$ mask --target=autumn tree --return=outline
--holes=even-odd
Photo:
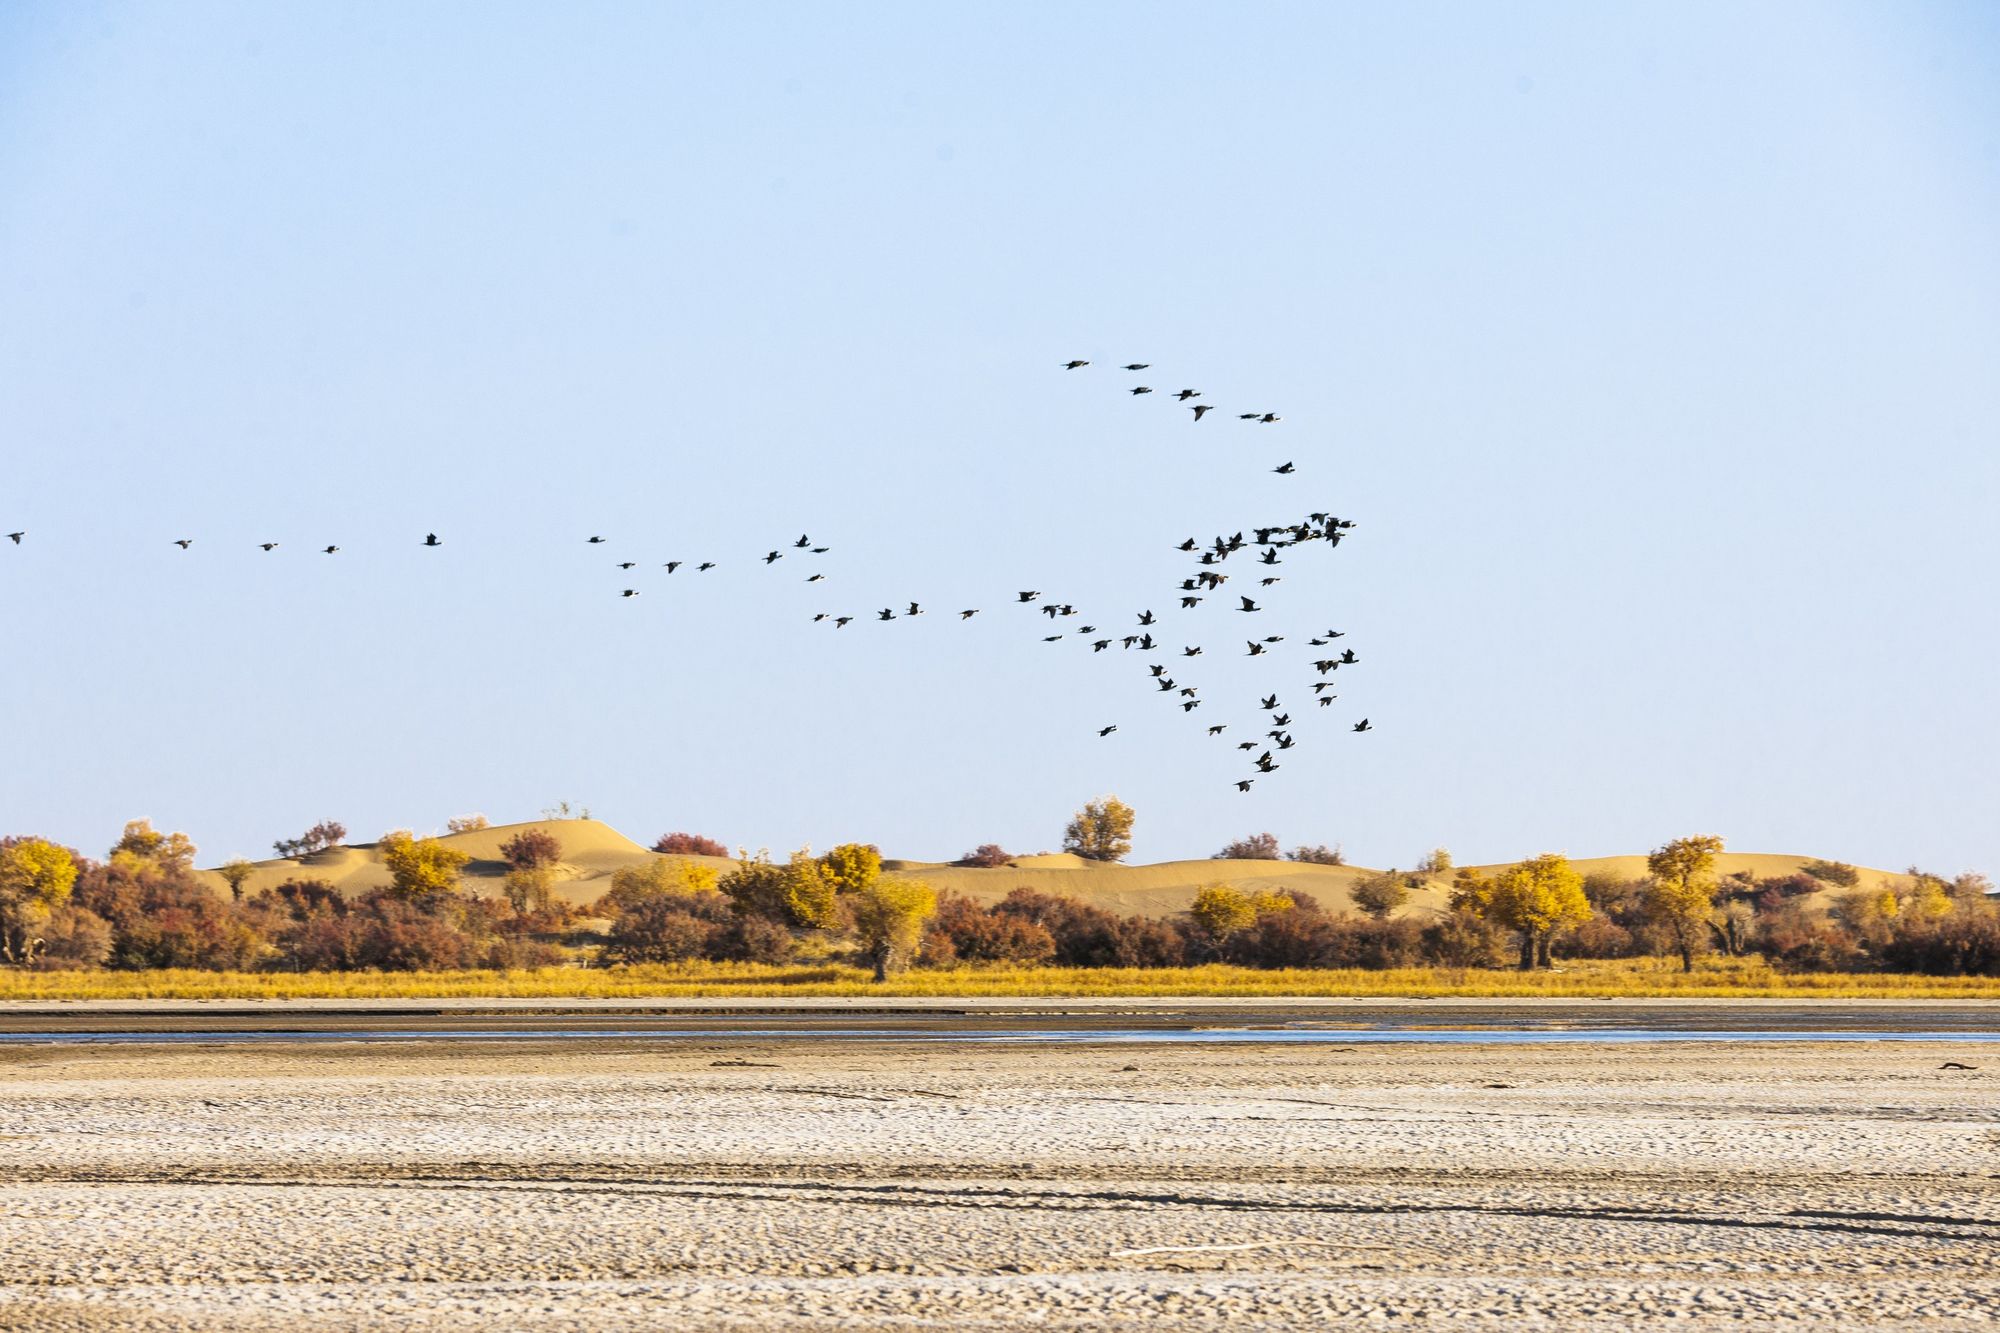
[[[280,858],[301,858],[340,845],[347,836],[347,829],[337,821],[323,819],[294,839],[281,839],[274,842],[273,847]]]
[[[1416,864],[1415,869],[1416,873],[1422,876],[1443,876],[1451,874],[1454,869],[1454,860],[1447,848],[1436,847]]]
[[[774,864],[765,853],[739,863],[738,867],[720,880],[717,886],[740,914],[759,916],[799,928],[830,929],[841,923],[841,910],[835,883],[821,859],[802,848],[783,865]]]
[[[254,863],[238,856],[218,867],[217,873],[225,880],[229,887],[233,901],[241,902],[243,895],[243,885],[256,871]]]
[[[662,858],[620,868],[614,872],[610,890],[598,900],[595,910],[604,915],[614,915],[648,900],[665,898],[684,899],[716,895],[720,876],[714,867],[698,863]]]
[[[1240,860],[1278,860],[1281,856],[1279,841],[1273,833],[1263,832],[1238,839],[1224,846],[1213,859]]]
[[[850,906],[857,935],[878,982],[886,980],[891,970],[899,970],[915,954],[922,937],[924,924],[936,910],[936,895],[929,885],[917,880],[877,880],[851,896]]]
[[[852,843],[836,846],[820,858],[828,879],[837,895],[860,893],[872,887],[881,875],[882,860],[879,850],[872,845]]]
[[[121,857],[151,865],[165,872],[182,872],[192,868],[197,848],[184,833],[163,834],[153,829],[148,819],[137,819],[126,824],[119,840],[111,849],[111,856],[114,861]]]
[[[1673,840],[1648,855],[1648,868],[1653,878],[1643,894],[1646,917],[1668,931],[1683,962],[1684,972],[1691,972],[1694,947],[1706,937],[1714,907],[1716,887],[1714,871],[1716,858],[1723,849],[1724,841],[1717,835],[1697,835]]]
[[[1853,888],[1859,885],[1859,871],[1855,866],[1843,862],[1815,859],[1804,862],[1800,868],[1800,872],[1824,883],[1845,888]]]
[[[455,835],[485,830],[490,827],[490,820],[480,812],[448,819],[446,825],[448,834]]]
[[[0,960],[18,964],[31,963],[39,944],[38,933],[69,897],[78,875],[76,860],[67,849],[40,838],[0,839]]]
[[[1287,854],[1287,859],[1296,862],[1332,866],[1345,866],[1347,862],[1343,851],[1339,843],[1332,846],[1320,845],[1300,845]]]
[[[1135,811],[1113,795],[1089,802],[1072,818],[1065,832],[1064,850],[1088,860],[1110,862],[1119,861],[1131,851],[1131,833],[1135,820]]]
[[[1581,877],[1561,854],[1549,853],[1511,867],[1491,879],[1462,869],[1454,883],[1450,904],[1454,910],[1466,911],[1520,935],[1521,970],[1533,970],[1539,955],[1545,957],[1547,941],[1557,929],[1589,920],[1591,913]]]
[[[1249,895],[1228,885],[1211,885],[1200,889],[1188,909],[1189,916],[1213,945],[1219,945],[1254,924],[1258,916],[1257,907]]]
[[[397,830],[384,835],[378,842],[378,853],[391,874],[395,893],[406,898],[423,898],[452,892],[457,887],[459,872],[471,858],[465,853],[434,838],[417,839],[409,830]]]
[[[998,844],[988,843],[980,845],[960,858],[955,864],[960,866],[986,868],[996,868],[1009,866],[1015,858]]]

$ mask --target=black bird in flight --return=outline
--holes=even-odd
[[[259,544],[262,550],[268,553],[276,548],[280,544],[277,542],[268,542]]]
[[[1191,552],[1197,549],[1198,544],[1196,540],[1192,537],[1176,547],[1176,549],[1185,552]]]
[[[960,611],[961,620],[968,620],[978,613],[978,609],[965,609]]]
[[[1088,625],[1078,627],[1076,632],[1080,635],[1087,635],[1096,631],[1097,627]]]
[[[1041,612],[1051,619],[1055,618],[1061,614],[1061,608],[1059,604],[1050,603],[1045,605],[1040,608]]]
[[[1283,641],[1284,636],[1280,635],[1269,635],[1264,638],[1263,642],[1267,644],[1274,644]]]
[[[1089,361],[1080,359],[1076,359],[1066,363],[1064,367],[1067,370],[1072,370],[1089,365]]]
[[[892,609],[885,608],[878,613],[878,620],[886,622],[896,618]]]
[[[1017,595],[1020,603],[1029,603],[1033,601],[1041,595],[1038,591],[1020,591]]]
[[[11,542],[16,545],[21,545],[26,531],[17,531],[6,534]]]
[[[1266,565],[1274,565],[1281,562],[1275,547],[1271,547],[1260,554],[1260,562]]]
[[[626,562],[620,562],[617,567],[623,570],[629,570],[636,567],[636,562],[628,561]]]
[[[1237,610],[1247,613],[1259,611],[1261,609],[1252,599],[1247,596],[1240,597],[1241,604]]]
[[[683,562],[678,560],[665,562],[665,567],[669,574],[673,573],[680,567]]]
[[[1254,641],[1248,641],[1248,655],[1252,656],[1262,655],[1268,652],[1264,644]]]
[[[1352,649],[1344,649],[1339,661],[1343,664],[1358,664],[1358,658]]]
[[[1129,390],[1130,395],[1136,396],[1154,392],[1150,387],[1144,386],[1136,386]]]
[[[908,604],[908,608],[905,614],[911,617],[919,616],[925,613],[920,608],[917,602],[913,601]]]
[[[1100,652],[1105,651],[1110,645],[1112,641],[1107,639],[1093,641],[1093,652]]]
[[[1172,692],[1176,687],[1175,682],[1171,677],[1161,676],[1158,680],[1158,689],[1162,692]]]
[[[1116,724],[1099,729],[1098,734],[1100,738],[1108,736],[1118,730]]]
[[[812,618],[812,623],[819,623],[829,619],[829,613],[817,613]]]
[[[1256,748],[1256,742],[1252,741],[1238,743],[1237,748],[1244,751],[1254,750]]]
[[[1356,732],[1363,732],[1372,730],[1369,720],[1365,718],[1353,726],[1352,730]]]
[[[1198,698],[1180,704],[1185,712],[1190,712],[1195,708],[1199,706],[1201,702]]]
[[[773,550],[764,557],[764,562],[768,565],[783,557],[780,551]]]
[[[715,562],[702,562],[697,567],[697,572],[705,572],[716,567]]]
[[[1318,698],[1317,702],[1323,707],[1330,706],[1334,700],[1339,696],[1335,695],[1325,695]]]
[[[336,545],[330,545],[323,549],[323,553],[329,555],[337,553],[340,548]]]
[[[638,596],[639,592],[633,589],[627,589],[623,591],[622,596],[626,598],[630,598]]]
[[[1183,687],[1179,691],[1182,696],[1193,698],[1197,693],[1199,687],[1193,686]]]
[[[1291,721],[1289,714],[1285,713],[1275,714],[1271,720],[1274,726],[1281,727],[1288,725]]]
[[[1179,400],[1184,402],[1189,399],[1201,396],[1199,391],[1184,388],[1178,392],[1175,396]]]
[[[1149,626],[1155,623],[1154,613],[1149,610],[1145,610],[1140,613],[1137,623],[1142,626]]]
[[[1181,599],[1181,605],[1184,609],[1197,606],[1203,599],[1198,596],[1183,596]]]
[[[1292,462],[1288,461],[1282,465],[1273,469],[1273,472],[1282,475],[1288,475],[1295,472],[1295,467]]]
[[[1269,711],[1275,711],[1278,707],[1278,697],[1274,694],[1264,698],[1261,705],[1262,709]]]
[[[606,539],[599,535],[593,535],[587,539],[587,544],[602,544]]]
[[[1128,371],[1137,371],[1150,368],[1150,363],[1135,363],[1125,365],[1122,368]]]
[[[1194,421],[1198,423],[1207,412],[1213,410],[1213,406],[1208,404],[1197,404],[1192,406],[1193,417]]]
[[[1044,636],[1043,642],[1055,642],[1064,637],[1062,634],[1054,634],[1056,635]]]
[[[1140,637],[1139,646],[1142,651],[1150,652],[1154,650],[1155,646],[1153,637],[1148,633]]]
[[[429,547],[437,547],[442,545],[441,541],[435,533],[428,533],[422,545]]]
[[[810,544],[808,535],[802,533],[801,537],[794,543],[795,548],[803,549],[807,548]]]
[[[1312,663],[1319,674],[1324,675],[1333,670],[1337,669],[1340,664],[1337,660],[1321,659]]]
[[[1183,648],[1184,657],[1192,657],[1201,655],[1203,649],[1199,646],[1192,646]]]
[[[1249,792],[1254,780],[1248,779],[1237,781],[1235,785],[1240,792]]]
[[[171,543],[184,550],[190,549],[192,543],[192,539],[178,539]]]
[[[1212,725],[1208,729],[1208,734],[1212,736],[1221,734],[1226,729],[1226,724]]]
[[[1320,692],[1332,688],[1333,682],[1328,681],[1313,682],[1312,689],[1316,694]]]
[[[810,553],[815,554],[824,554],[830,550],[830,547],[820,546],[810,548]]]
[[[1239,414],[1239,419],[1253,421],[1258,420],[1263,414],[1255,412]]]
[[[835,619],[836,628],[842,628],[854,618],[850,616],[840,616]]]
[[[1148,664],[1149,671],[1153,677],[1159,677],[1164,676],[1166,669],[1164,665],[1159,663]]]
[[[824,580],[826,576],[822,574],[816,573],[807,578],[806,582],[810,583]]]
[[[1264,413],[1256,419],[1261,423],[1266,424],[1273,424],[1283,419],[1275,413]]]
[[[1268,774],[1280,767],[1273,759],[1271,753],[1267,750],[1256,762],[1260,772]]]
[[[1294,747],[1296,743],[1295,739],[1288,734],[1281,734],[1276,737],[1278,750],[1286,750]]]

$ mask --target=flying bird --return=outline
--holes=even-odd
[[[1195,539],[1191,537],[1184,542],[1177,546],[1177,549],[1184,552],[1191,552],[1197,549],[1198,544]]]
[[[17,531],[6,534],[11,542],[17,546],[21,545],[26,531]]]
[[[1185,712],[1190,712],[1195,708],[1199,706],[1201,702],[1198,698],[1180,704]]]
[[[888,608],[883,608],[878,615],[878,620],[883,622],[890,621],[896,618],[894,611]]]
[[[280,544],[277,542],[268,542],[259,544],[262,550],[268,553],[276,548]]]
[[[1137,623],[1142,626],[1149,626],[1155,623],[1155,616],[1149,609],[1140,613]]]
[[[840,616],[835,619],[836,628],[842,628],[854,618],[850,616]]]
[[[911,617],[919,616],[924,614],[917,602],[913,601],[908,604],[908,608],[905,614]]]
[[[1261,609],[1249,596],[1243,596],[1240,598],[1241,604],[1237,609],[1241,612],[1249,613],[1258,611]]]
[[[1226,727],[1226,724],[1212,725],[1208,729],[1208,734],[1212,736],[1222,734]]]
[[[767,565],[774,562],[778,559],[782,558],[782,553],[774,549],[768,553],[764,560]]]
[[[979,613],[977,609],[965,609],[960,611],[961,620],[968,620]]]
[[[1248,641],[1248,656],[1264,655],[1268,649],[1261,643],[1254,641]]]
[[[703,562],[697,566],[697,572],[705,572],[716,567],[715,562]]]
[[[1118,730],[1117,725],[1112,725],[1101,728],[1097,731],[1100,738],[1108,736]]]
[[[1020,603],[1029,603],[1033,601],[1041,595],[1038,591],[1020,591],[1017,595]]]
[[[441,541],[435,533],[429,533],[422,544],[427,547],[437,547],[442,545]]]
[[[1137,371],[1150,368],[1150,363],[1135,363],[1125,365],[1122,368],[1128,371]]]
[[[1352,730],[1356,732],[1364,732],[1372,730],[1369,720],[1366,717],[1353,726]]]
[[[636,567],[636,562],[628,561],[626,562],[620,562],[617,567],[623,570],[629,570]]]
[[[1214,410],[1213,405],[1207,404],[1197,404],[1190,407],[1193,414],[1193,420],[1198,423],[1207,412]]]
[[[664,567],[670,574],[676,571],[683,562],[678,560],[666,562]]]
[[[1129,393],[1134,396],[1153,393],[1153,391],[1150,387],[1144,386],[1135,386],[1129,390]]]
[[[1265,711],[1274,711],[1279,707],[1277,695],[1274,694],[1264,697],[1261,706]]]
[[[623,590],[622,596],[626,598],[631,598],[639,595],[638,590],[630,589]]]
[[[1175,397],[1184,402],[1189,399],[1201,396],[1199,391],[1195,391],[1190,389],[1179,390]]]
[[[1067,362],[1064,367],[1067,370],[1072,370],[1086,366],[1090,364],[1090,361],[1078,359]]]
[[[1261,423],[1266,424],[1273,424],[1283,419],[1275,413],[1264,413],[1256,419]]]
[[[1202,654],[1203,650],[1200,646],[1191,646],[1183,648],[1183,653],[1185,657],[1194,657]]]
[[[800,538],[794,543],[795,547],[801,549],[807,548],[810,544],[809,538],[806,534],[802,534]]]
[[[1236,788],[1241,792],[1249,792],[1254,780],[1250,779],[1236,781]]]
[[[329,545],[323,549],[323,553],[329,555],[337,553],[340,548],[336,545]]]
[[[1295,472],[1295,467],[1292,462],[1288,461],[1275,469],[1274,467],[1273,472],[1281,475],[1288,475]]]
[[[190,549],[192,543],[192,539],[178,539],[171,543],[184,550]]]
[[[602,544],[607,540],[601,535],[593,535],[587,539],[587,544]]]
[[[822,574],[816,573],[807,578],[805,581],[810,583],[824,580],[826,576]]]

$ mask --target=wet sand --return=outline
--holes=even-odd
[[[806,1036],[792,1039],[0,1048],[0,1327],[27,1329],[777,1328],[1305,1328],[1446,1320],[1465,1328],[1952,1328],[2000,1319],[2000,1054],[1972,1042],[1611,1046],[953,1046]]]

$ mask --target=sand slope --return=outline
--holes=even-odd
[[[1309,893],[1330,911],[1348,907],[1350,887],[1375,871],[1366,868],[1255,860],[1185,860],[1146,865],[1102,864],[1063,853],[1019,857],[1012,866],[989,869],[893,860],[889,874],[923,879],[939,890],[992,904],[1019,887],[1075,897],[1115,913],[1163,916],[1184,910],[1202,886],[1224,884],[1250,891],[1263,890]],[[542,829],[554,835],[564,848],[557,893],[567,901],[585,905],[603,894],[617,869],[655,859],[655,854],[600,821],[579,819],[502,825],[440,839],[472,857],[464,872],[465,887],[473,893],[498,894],[506,868],[500,846],[523,830]],[[350,895],[385,886],[391,879],[373,843],[335,848],[306,858],[263,861],[245,885],[245,895],[292,880],[319,879]],[[1762,878],[1793,873],[1811,857],[1727,852],[1717,859],[1721,874],[1747,870]],[[1644,854],[1574,860],[1581,873],[1607,872],[1634,879],[1646,875]],[[1436,880],[1413,894],[1403,913],[1425,915],[1445,909],[1448,886]],[[1862,868],[1862,885],[1873,888],[1905,878],[1888,872]],[[735,864],[730,858],[686,857],[725,872]],[[212,870],[200,874],[218,893],[227,893],[226,883]],[[1505,866],[1477,867],[1490,873]]]

